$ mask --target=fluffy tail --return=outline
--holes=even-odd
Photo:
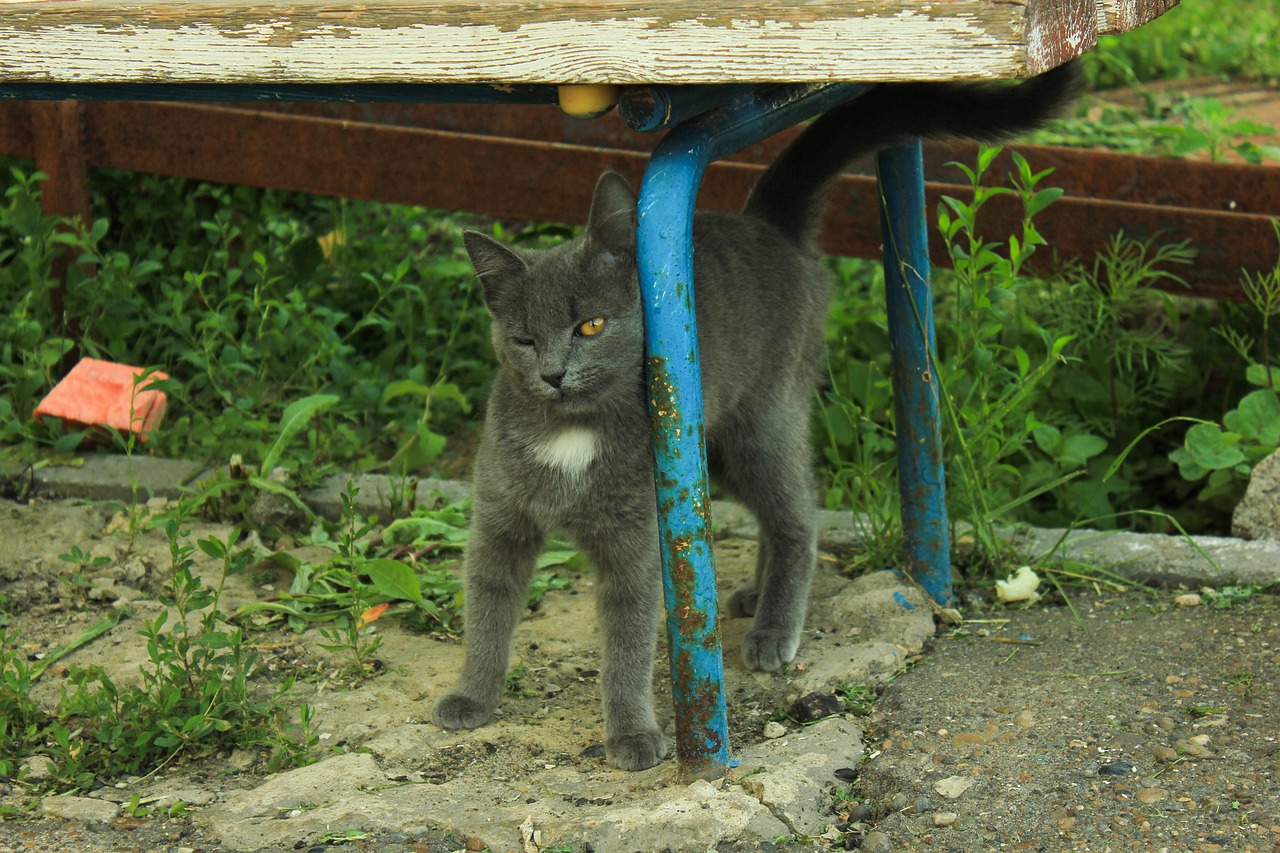
[[[911,137],[961,138],[992,142],[1033,130],[1058,113],[1078,95],[1080,76],[1076,61],[1016,84],[992,83],[909,83],[881,85],[820,117],[783,151],[754,186],[743,212],[770,222],[798,241],[810,240],[817,230],[829,188],[845,166],[857,157]]]

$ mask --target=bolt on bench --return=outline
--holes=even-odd
[[[1179,0],[824,0],[784,5],[729,2],[552,0],[535,4],[502,0],[481,4],[451,0],[369,0],[358,5],[306,0],[265,4],[240,0],[0,0],[0,99],[433,101],[467,103],[563,103],[570,112],[591,112],[620,98],[620,113],[636,130],[670,130],[651,156],[640,190],[638,252],[645,321],[654,453],[679,764],[686,775],[713,776],[730,765],[722,661],[718,634],[690,244],[695,196],[707,164],[857,96],[876,83],[918,80],[1022,78],[1040,73],[1092,49],[1099,35],[1127,31],[1161,15]],[[932,368],[933,330],[920,143],[916,141],[883,151],[877,161],[892,357],[907,572],[941,605],[950,601],[951,584],[936,376]],[[622,87],[604,94],[580,86]]]

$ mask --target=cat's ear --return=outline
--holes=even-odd
[[[529,271],[526,262],[515,251],[492,238],[478,231],[466,231],[463,235],[464,243],[474,269],[483,289],[485,302],[492,308],[504,283],[514,278],[523,276]]]
[[[637,195],[624,177],[614,171],[606,171],[600,177],[595,188],[586,232],[588,245],[598,248],[619,256],[634,256],[637,209]]]

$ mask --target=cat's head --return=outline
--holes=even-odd
[[[643,383],[643,328],[635,253],[636,195],[628,183],[617,173],[605,172],[596,185],[586,233],[553,249],[540,251],[516,250],[478,232],[466,232],[464,240],[492,319],[493,344],[502,371],[529,400],[567,414],[586,413],[618,401],[635,399]]]

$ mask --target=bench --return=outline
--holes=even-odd
[[[700,444],[701,404],[692,303],[689,240],[694,197],[709,164],[885,81],[1027,77],[1089,51],[1100,34],[1130,30],[1171,8],[1178,0],[817,0],[787,5],[649,0],[640,4],[565,0],[544,3],[371,0],[357,5],[308,0],[272,4],[233,0],[55,0],[15,2],[0,2],[0,99],[273,100],[552,102],[567,84],[622,86],[623,108],[649,130],[676,126],[655,149],[642,180],[638,246],[648,351],[661,539],[674,545],[663,554],[679,762],[686,775],[718,774],[730,761],[716,616],[704,448]],[[917,140],[878,154],[882,224],[891,235],[885,260],[894,368],[907,572],[942,605],[950,599],[949,549],[937,415],[938,389],[930,363],[932,335],[921,145]]]

